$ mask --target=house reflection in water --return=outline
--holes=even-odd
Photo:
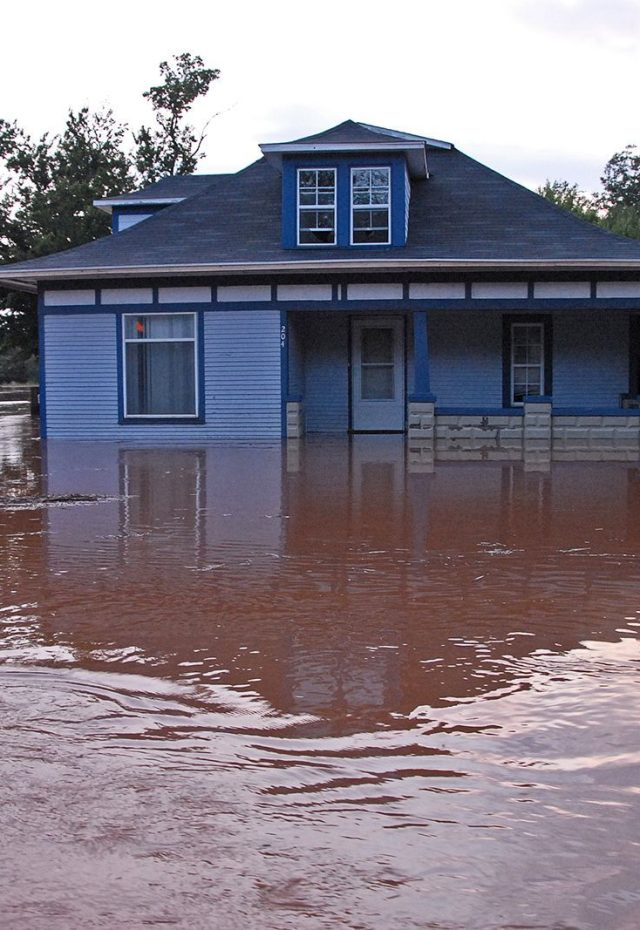
[[[45,539],[47,568],[65,579],[42,593],[42,621],[57,637],[98,661],[138,661],[160,674],[256,692],[279,710],[315,713],[332,732],[384,724],[394,715],[407,715],[416,707],[514,686],[517,658],[538,650],[569,650],[585,639],[613,638],[639,580],[635,557],[640,539],[640,477],[636,463],[555,463],[550,470],[527,471],[522,461],[438,462],[432,471],[413,470],[402,436],[362,436],[345,439],[307,441],[301,446],[260,445],[159,449],[110,444],[47,443],[46,482],[48,493],[99,493],[108,498],[92,505],[48,509]],[[40,538],[33,540],[32,558],[37,559]]]

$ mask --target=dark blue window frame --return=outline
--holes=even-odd
[[[282,242],[284,248],[321,251],[328,249],[343,249],[373,251],[406,245],[407,175],[406,162],[403,155],[363,152],[357,155],[324,153],[302,157],[285,157],[283,161],[282,180]],[[389,167],[391,172],[390,195],[391,202],[390,219],[390,242],[382,244],[366,243],[351,244],[351,168]],[[298,244],[298,189],[298,169],[311,169],[324,168],[336,170],[336,244]]]
[[[178,308],[171,305],[146,305],[126,305],[116,310],[116,332],[118,403],[118,424],[127,426],[179,425],[187,427],[206,423],[204,379],[204,311],[187,310],[182,307]],[[198,416],[175,417],[174,416],[150,417],[124,416],[124,358],[123,317],[127,315],[149,315],[158,314],[189,313],[195,316],[197,365],[196,382],[196,391],[198,403]]]

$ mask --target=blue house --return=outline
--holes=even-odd
[[[42,431],[51,438],[172,441],[296,437],[305,433],[406,432],[410,441],[452,440],[489,434],[500,442],[611,439],[637,451],[640,437],[640,244],[587,224],[458,151],[451,143],[348,121],[326,131],[287,143],[261,145],[262,158],[235,174],[167,178],[147,188],[96,203],[112,215],[113,235],[61,253],[0,268],[0,284],[38,293],[42,375]]]

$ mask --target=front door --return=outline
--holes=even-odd
[[[398,318],[365,318],[352,321],[352,366],[351,371],[352,407],[351,411],[352,429],[356,431],[403,431],[405,426],[404,326],[403,320]]]

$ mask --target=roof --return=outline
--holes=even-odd
[[[143,189],[93,201],[95,206],[110,212],[113,206],[151,205],[155,204],[162,205],[179,202],[205,189],[227,175],[204,174],[200,175],[179,175],[163,178]]]
[[[267,143],[259,145],[262,153],[277,170],[281,170],[283,155],[325,152],[337,153],[374,152],[402,153],[405,157],[411,178],[424,178],[428,176],[428,170],[426,154],[430,142],[439,147],[451,148],[451,144],[369,125],[348,120],[336,126],[317,134],[288,142],[280,143]]]
[[[263,158],[234,175],[167,179],[165,190],[171,190],[170,183],[203,185],[196,196],[189,196],[130,229],[60,253],[0,268],[0,279],[15,287],[38,279],[88,277],[280,271],[375,270],[510,267],[624,267],[640,270],[640,241],[611,234],[561,209],[454,148],[433,148],[429,153],[430,178],[413,182],[407,245],[402,247],[348,248],[325,247],[284,249],[281,238],[281,175]],[[352,132],[349,123],[328,132]]]
[[[453,144],[421,136],[397,131],[358,122],[347,120],[329,129],[309,136],[297,139],[285,144],[315,143],[361,143],[378,144],[387,142],[391,139],[409,142],[420,142],[438,147],[451,148]]]

